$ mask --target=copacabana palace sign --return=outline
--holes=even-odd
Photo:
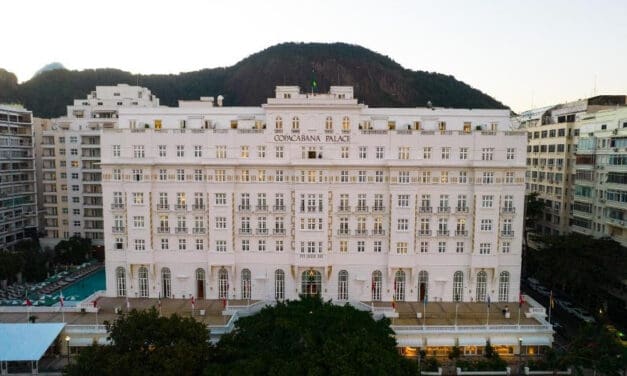
[[[323,143],[321,142],[332,143],[350,143],[350,135],[302,135],[298,134],[292,135],[286,135],[278,134],[274,136],[274,142],[294,142],[311,143],[316,142]]]

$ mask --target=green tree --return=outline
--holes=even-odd
[[[91,240],[89,239],[77,237],[72,237],[68,240],[61,241],[54,247],[55,257],[55,261],[61,264],[70,264],[74,265],[83,263],[90,258],[91,252]]]
[[[610,332],[601,326],[587,326],[582,329],[574,340],[570,343],[562,361],[567,364],[573,365],[579,374],[583,374],[583,369],[591,369],[607,376],[620,376],[627,367],[627,349],[617,342]]]
[[[399,355],[396,349],[396,343],[387,319],[375,321],[368,312],[359,311],[350,306],[337,306],[329,302],[324,302],[318,297],[303,297],[298,301],[279,302],[275,307],[267,307],[256,315],[240,319],[236,324],[236,328],[233,332],[222,337],[216,349],[216,361],[207,368],[205,375],[390,375],[416,375],[417,365]]]
[[[95,345],[82,351],[74,363],[67,368],[67,375],[92,375],[96,376],[119,375],[200,375],[210,359],[211,349],[209,342],[209,333],[205,325],[191,318],[183,318],[177,315],[161,318],[154,307],[147,311],[132,311],[127,315],[121,316],[112,324],[106,323],[112,345],[108,346]]]

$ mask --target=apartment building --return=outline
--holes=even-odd
[[[36,236],[37,226],[37,204],[33,150],[32,112],[21,107],[10,105],[0,105],[0,249],[5,249],[12,246],[19,240]]]
[[[178,108],[120,108],[118,126],[102,128],[102,196],[108,296],[270,300],[298,298],[299,294],[321,294],[324,299],[350,301],[430,301],[517,301],[519,292],[526,150],[526,133],[511,130],[509,110],[417,108],[370,108],[354,99],[352,87],[332,87],[329,94],[302,94],[297,86],[277,86],[275,96],[259,107],[223,107],[220,100],[181,101]]]
[[[75,235],[92,239],[94,245],[103,245],[103,222],[100,159],[100,139],[102,130],[116,127],[119,109],[127,107],[142,108],[159,106],[159,101],[148,89],[119,83],[117,86],[99,86],[84,99],[76,99],[67,109],[67,115],[41,124],[41,143],[37,145],[40,150],[41,160],[41,179],[43,191],[43,206],[46,236],[43,243],[52,246],[59,241]]]

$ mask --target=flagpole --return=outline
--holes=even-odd
[[[455,311],[455,322],[454,324],[456,329],[457,329],[457,325],[458,309],[458,304],[460,303],[456,302]]]
[[[487,301],[487,316],[486,327],[489,326],[489,320],[490,306],[491,302],[490,297],[488,294]]]
[[[553,295],[552,290],[551,290],[549,298],[549,308],[548,319],[548,323],[551,324],[551,315],[553,299]]]
[[[521,311],[521,304],[519,304],[518,315],[518,322],[517,324],[520,329],[520,325]]]
[[[423,300],[423,319],[422,317],[423,324],[423,328],[424,330],[426,323],[425,325],[426,319],[426,303],[428,298],[426,294]]]

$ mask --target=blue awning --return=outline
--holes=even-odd
[[[0,324],[0,361],[38,361],[55,340],[63,329],[65,325],[64,323],[43,323],[39,324],[23,323],[16,323],[14,324]]]

